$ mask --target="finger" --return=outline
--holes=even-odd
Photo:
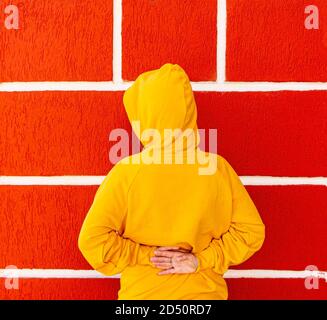
[[[161,251],[154,254],[156,255],[153,257],[166,257],[171,259],[172,258],[178,257],[184,255],[185,253],[170,251]]]
[[[155,250],[160,250],[158,251],[164,250],[162,251],[171,250],[177,250],[181,249],[180,247],[176,246],[163,246],[158,248]]]
[[[165,257],[159,257],[155,256],[155,257],[150,258],[151,261],[155,263],[169,263],[171,262],[171,258]]]
[[[172,268],[172,265],[169,263],[158,263],[154,264],[155,266],[156,267],[162,269],[167,269]]]
[[[175,269],[173,268],[165,270],[159,272],[158,275],[175,274],[173,273],[175,273]]]

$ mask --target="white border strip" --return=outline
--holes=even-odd
[[[0,278],[74,278],[78,279],[111,278],[120,278],[120,274],[112,276],[106,276],[94,270],[84,270],[62,269],[0,269]],[[224,274],[224,278],[229,279],[247,278],[268,279],[266,278],[275,279],[301,279],[309,277],[314,277],[327,279],[327,271],[311,271],[307,270],[303,271],[283,270],[255,270],[229,270]]]
[[[133,83],[133,81],[121,81],[121,67],[115,63],[114,74],[115,82],[111,81],[89,82],[85,81],[59,82],[61,81],[51,82],[6,82],[0,83],[0,92],[18,92],[51,91],[110,91],[124,91],[130,87]],[[191,82],[192,88],[193,91],[210,92],[263,92],[286,91],[304,91],[327,90],[327,82],[226,82],[222,83],[211,81],[206,82]]]
[[[320,185],[327,186],[327,177],[285,177],[263,176],[240,176],[241,181],[245,185],[260,186],[269,185],[267,186],[284,185]]]
[[[0,176],[0,185],[47,185],[60,185],[77,186],[100,185],[103,180],[106,176]],[[327,186],[327,177],[285,177],[263,176],[240,176],[241,181],[245,185],[259,186],[290,185],[318,185]]]
[[[253,270],[229,270],[225,273],[224,278],[236,279],[237,278],[257,278],[264,279],[269,278],[274,279],[278,279],[282,278],[286,279],[293,278],[302,278],[312,277],[323,278],[327,280],[327,271],[314,271],[306,270],[302,271],[284,270]]]
[[[217,56],[216,60],[217,68],[217,83],[224,83],[226,79],[226,41],[227,13],[226,0],[218,0],[217,5],[217,42]]]
[[[78,185],[82,186],[95,185],[100,185],[103,180],[105,176],[0,176],[0,185],[22,185],[20,186],[27,185],[64,185],[73,186]]]

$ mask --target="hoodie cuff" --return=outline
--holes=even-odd
[[[150,258],[154,256],[155,255],[154,252],[157,247],[153,246],[140,245],[138,252],[137,260],[137,264],[146,265],[152,265]]]
[[[196,258],[197,256],[198,262],[198,266],[196,270],[195,269],[195,273],[197,273],[204,269],[209,268],[213,268],[214,266],[214,262],[215,262],[213,249],[209,246],[209,247],[198,253],[195,253]]]

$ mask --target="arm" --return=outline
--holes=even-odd
[[[121,272],[126,266],[140,264],[151,264],[150,259],[156,247],[152,247],[140,244],[123,237],[119,234],[124,230],[124,222],[127,209],[128,191],[133,178],[137,172],[127,172],[127,165],[118,163],[108,174],[98,189],[91,207],[88,212],[81,229],[78,240],[78,246],[80,250],[85,258],[95,270],[107,275],[112,275]]]
[[[199,263],[196,272],[206,268],[213,268],[217,273],[222,274],[226,272],[229,266],[239,264],[245,261],[261,248],[264,241],[265,233],[265,227],[255,206],[247,191],[236,173],[229,163],[223,158],[219,156],[219,162],[224,168],[224,173],[229,181],[231,187],[232,197],[232,212],[231,223],[228,231],[222,235],[219,239],[213,239],[207,248],[200,252],[195,254]]]

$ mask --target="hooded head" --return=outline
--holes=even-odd
[[[176,142],[178,136],[167,142],[164,132],[165,128],[173,130],[178,129],[182,132],[186,131],[195,133],[195,141],[198,141],[197,137],[197,108],[189,78],[184,70],[177,64],[166,63],[158,69],[145,72],[139,75],[135,81],[125,92],[123,98],[123,102],[129,119],[135,133],[145,147],[154,142],[144,138],[143,131],[156,129],[155,130],[160,133],[161,141],[160,140],[161,147]],[[138,124],[139,128],[135,128],[135,124]]]

